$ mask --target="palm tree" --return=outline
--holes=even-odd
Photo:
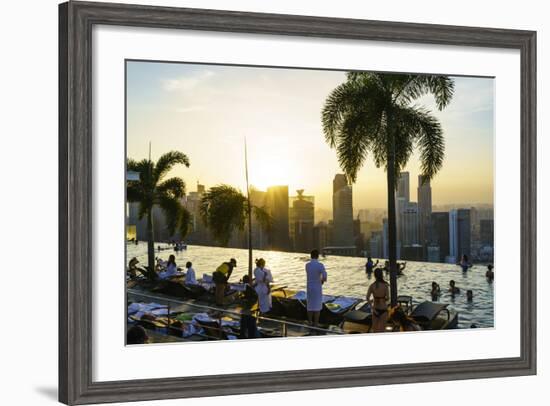
[[[396,227],[395,198],[396,178],[407,163],[414,147],[418,148],[420,155],[420,169],[426,180],[431,179],[442,166],[445,148],[442,127],[438,120],[426,109],[412,102],[426,94],[433,94],[438,109],[442,110],[451,101],[454,91],[454,81],[447,76],[391,74],[360,72],[349,72],[346,81],[332,91],[326,100],[322,112],[322,123],[326,141],[331,148],[335,148],[340,165],[351,184],[356,181],[358,172],[364,163],[368,153],[372,154],[376,167],[384,167],[387,174],[388,206],[388,220],[391,304],[395,307],[397,300]]]
[[[181,203],[180,199],[185,195],[185,182],[179,177],[164,178],[175,165],[182,164],[189,168],[189,159],[184,153],[177,151],[171,151],[162,155],[156,163],[148,159],[138,161],[127,159],[127,170],[138,172],[141,180],[127,183],[127,202],[140,202],[138,219],[147,218],[148,266],[148,274],[153,278],[155,252],[154,245],[153,218],[152,213],[154,205],[160,207],[165,214],[168,231],[172,236],[177,230],[182,238],[188,233],[190,214]]]
[[[272,219],[266,208],[253,205],[250,203],[250,199],[237,189],[229,185],[221,184],[211,188],[202,196],[199,209],[200,215],[205,225],[211,230],[213,238],[219,242],[222,246],[227,246],[232,235],[235,230],[243,231],[248,220],[249,267],[248,272],[250,280],[252,280],[252,266],[251,219],[253,215],[263,229],[269,230],[272,223]]]

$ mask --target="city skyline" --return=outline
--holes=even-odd
[[[168,150],[179,150],[190,156],[191,168],[178,168],[173,173],[186,180],[189,191],[196,182],[209,185],[229,183],[244,191],[244,139],[246,135],[249,153],[250,183],[262,191],[269,186],[286,185],[290,191],[305,189],[307,193],[315,196],[317,210],[332,210],[332,186],[329,179],[341,172],[334,153],[324,141],[320,120],[322,104],[330,91],[345,79],[345,72],[160,63],[128,62],[128,125],[127,140],[128,156],[137,159],[147,158],[150,140],[153,160]],[[420,99],[421,104],[432,110],[442,123],[447,143],[446,159],[442,170],[432,181],[434,206],[449,204],[493,204],[493,198],[493,84],[492,79],[468,78],[455,78],[456,92],[453,102],[442,112],[436,111],[430,98]],[[385,208],[387,196],[384,169],[376,169],[368,157],[367,162],[353,187],[353,207],[358,208]],[[417,190],[418,163],[415,154],[405,169],[413,179],[409,188]]]

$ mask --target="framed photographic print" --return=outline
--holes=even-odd
[[[60,402],[75,404],[237,394],[536,374],[536,189],[535,32],[525,31],[68,1],[59,7],[60,305]]]

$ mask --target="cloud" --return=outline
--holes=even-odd
[[[210,71],[204,71],[197,75],[193,76],[186,76],[175,79],[170,79],[162,80],[162,86],[164,90],[169,92],[178,91],[188,91],[195,88],[200,84],[207,80],[211,77],[214,76],[214,72]]]

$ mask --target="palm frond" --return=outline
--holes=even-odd
[[[190,165],[189,158],[183,153],[179,151],[171,151],[162,155],[158,160],[155,166],[153,175],[156,182],[161,181],[166,174],[177,164],[182,164],[189,168]]]
[[[266,207],[252,206],[252,211],[255,218],[258,222],[260,226],[264,231],[269,232],[271,231],[273,224],[273,218]]]
[[[181,198],[185,195],[185,191],[186,187],[185,183],[182,179],[177,177],[173,177],[166,180],[162,182],[158,185],[156,189],[158,194],[166,194],[174,198]]]
[[[243,230],[245,222],[245,208],[246,198],[240,191],[233,187],[228,185],[219,185],[211,188],[204,194],[201,200],[199,209],[200,215],[204,223],[211,231],[214,238],[224,246],[227,245],[235,229]]]
[[[167,195],[161,195],[158,199],[158,204],[162,210],[164,214],[167,229],[170,235],[174,235],[179,225],[180,217],[180,212],[182,209],[181,203],[175,198],[171,197]]]
[[[394,97],[395,102],[403,106],[407,106],[413,101],[424,95],[431,93],[434,97],[438,109],[441,110],[448,105],[451,100],[454,93],[454,81],[447,76],[435,75],[399,75],[395,80],[396,91]]]
[[[418,146],[420,153],[421,174],[428,179],[432,179],[442,166],[444,158],[445,148],[445,142],[441,125],[439,121],[428,110],[418,107],[410,107],[400,109],[399,120],[401,126],[409,130],[410,137]]]

